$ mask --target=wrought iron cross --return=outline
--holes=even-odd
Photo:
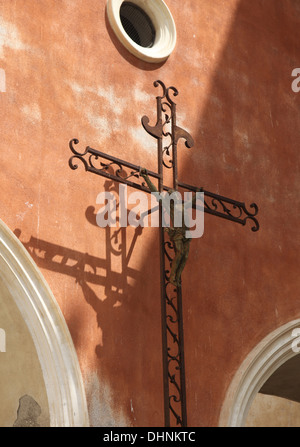
[[[185,373],[184,350],[184,339],[182,309],[182,284],[175,286],[170,281],[170,272],[175,253],[175,248],[173,243],[165,233],[162,223],[162,208],[160,204],[160,221],[161,307],[162,343],[164,398],[164,414],[166,427],[177,426],[187,427],[187,421]],[[152,136],[157,139],[158,153],[158,165],[157,172],[147,171],[148,178],[155,182],[159,192],[167,191],[171,189],[195,192],[200,191],[197,187],[178,181],[177,146],[180,139],[185,140],[185,144],[189,149],[194,145],[194,141],[188,132],[176,125],[176,104],[173,98],[179,94],[175,87],[166,87],[163,82],[158,80],[153,85],[162,89],[162,95],[156,97],[157,109],[157,120],[154,126],[149,126],[149,119],[146,115],[142,119],[142,124],[145,130]],[[77,158],[84,164],[85,170],[143,191],[151,193],[148,183],[144,183],[144,178],[141,174],[141,167],[99,151],[88,146],[82,154],[73,147],[80,142],[76,139],[71,139],[69,146],[73,154],[69,161],[69,165],[74,171],[79,166],[74,162]],[[259,224],[256,218],[258,211],[257,205],[253,203],[249,206],[252,211],[248,211],[244,203],[204,190],[204,212],[244,225],[248,220],[252,221],[252,231],[256,232],[259,228]],[[173,187],[164,185],[164,175],[165,169],[172,169]]]

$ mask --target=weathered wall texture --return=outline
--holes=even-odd
[[[247,427],[299,427],[300,423],[300,403],[292,401],[275,396],[269,396],[258,393],[255,398],[248,414],[245,425]]]
[[[49,411],[45,385],[41,368],[37,353],[32,338],[24,320],[10,293],[6,287],[2,279],[0,277],[0,315],[1,327],[5,332],[5,343],[4,348],[0,354],[1,401],[0,412],[0,427],[25,426],[40,426],[45,427],[49,426]]]
[[[6,93],[0,93],[1,158],[0,197],[1,219],[19,236],[39,266],[57,300],[69,326],[84,377],[92,425],[158,426],[163,424],[158,235],[156,229],[145,228],[140,235],[133,227],[118,231],[96,227],[97,193],[115,186],[81,169],[72,172],[68,166],[70,138],[79,138],[82,149],[87,145],[156,170],[156,143],[141,129],[140,118],[145,114],[154,120],[156,111],[154,81],[159,79],[178,88],[178,124],[190,132],[196,142],[193,149],[179,147],[180,179],[249,204],[255,201],[259,206],[260,231],[255,234],[245,227],[206,215],[204,237],[192,242],[190,256],[183,275],[185,346],[189,426],[216,426],[228,385],[244,357],[264,336],[282,324],[300,316],[299,277],[297,268],[299,244],[299,96],[291,90],[291,70],[300,65],[300,6],[298,0],[205,0],[167,1],[176,23],[178,36],[176,49],[164,64],[154,65],[141,62],[125,50],[111,31],[105,12],[105,0],[0,0],[0,65],[6,72]]]

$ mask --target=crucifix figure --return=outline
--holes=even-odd
[[[180,225],[176,225],[174,215],[176,211],[176,203],[171,200],[167,200],[167,206],[164,206],[164,201],[163,196],[159,199],[162,203],[163,210],[170,210],[170,219],[173,226],[164,228],[173,244],[175,255],[172,261],[170,276],[170,283],[177,287],[181,287],[181,275],[187,261],[190,247],[191,238],[186,236],[188,228],[182,218]],[[157,189],[150,179],[145,168],[140,169],[140,175],[144,178],[151,192],[159,193]],[[193,206],[196,204],[196,193],[194,195],[190,205]],[[180,214],[183,215],[184,211],[184,206],[180,201]],[[175,191],[169,188],[168,194],[172,195]],[[201,187],[198,191],[203,190]]]
[[[191,206],[195,207],[195,194],[200,191],[205,195],[202,205],[204,212],[245,226],[248,220],[252,222],[251,230],[255,232],[260,228],[256,216],[259,210],[255,203],[250,204],[250,212],[243,203],[179,181],[177,171],[177,146],[180,139],[184,139],[186,147],[190,148],[194,145],[194,141],[188,132],[176,125],[176,104],[173,98],[179,94],[175,87],[166,87],[162,81],[156,81],[153,86],[162,88],[162,94],[156,97],[157,109],[157,120],[155,126],[149,126],[149,117],[143,116],[142,121],[143,128],[157,140],[157,172],[151,171],[97,150],[87,146],[84,152],[78,152],[74,146],[80,142],[76,139],[71,139],[69,146],[73,154],[69,161],[69,166],[74,170],[78,168],[74,160],[79,160],[83,163],[85,170],[151,194],[156,193],[186,191],[194,193]],[[163,202],[159,200],[160,265],[161,293],[162,355],[163,361],[164,407],[165,426],[187,426],[184,349],[182,307],[182,293],[181,274],[186,264],[191,240],[186,235],[186,224],[174,225],[174,208],[170,201],[170,217],[173,226],[164,229],[163,222]],[[167,169],[172,170],[173,186],[165,186],[164,181],[164,173]]]

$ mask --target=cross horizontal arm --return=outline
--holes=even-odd
[[[258,206],[254,203],[250,204],[250,208],[254,210],[251,212],[247,209],[245,203],[232,199],[207,191],[203,189],[204,195],[204,212],[222,218],[238,223],[242,225],[246,225],[247,221],[250,220],[254,224],[251,228],[253,232],[259,231],[259,223],[256,217],[258,210]],[[182,188],[193,192],[197,192],[197,187],[186,184],[182,182],[178,182],[178,186]]]
[[[69,144],[70,149],[74,155],[69,159],[69,166],[74,170],[79,167],[74,161],[78,159],[83,163],[85,170],[107,178],[113,181],[125,184],[151,194],[151,189],[145,184],[144,179],[140,173],[142,167],[94,149],[87,146],[83,153],[78,152],[73,146],[80,142],[76,139],[72,139]],[[254,203],[250,204],[251,212],[246,208],[245,203],[238,201],[204,190],[204,212],[222,218],[244,225],[250,220],[254,224],[251,231],[258,231],[259,224],[255,216],[258,214],[258,206]],[[192,192],[197,192],[200,188],[179,181],[177,186]],[[161,178],[159,174],[155,172],[147,170],[147,175],[157,180]],[[168,191],[169,187],[163,185],[163,190]]]
[[[96,150],[87,146],[83,153],[77,152],[73,145],[80,142],[76,139],[72,139],[69,143],[69,147],[74,155],[69,159],[69,167],[74,170],[78,168],[78,165],[73,161],[80,160],[83,164],[86,171],[91,172],[117,182],[125,184],[148,193],[151,192],[140,175],[140,167],[131,163]],[[158,180],[160,179],[160,175],[154,172],[147,170],[148,175]]]

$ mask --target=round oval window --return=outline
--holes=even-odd
[[[142,0],[133,0],[129,1],[119,0],[107,0],[107,13],[110,24],[113,30],[120,41],[132,54],[141,59],[148,62],[160,62],[166,60],[174,49],[176,42],[176,29],[174,21],[170,12],[167,6],[163,0],[148,1]]]

